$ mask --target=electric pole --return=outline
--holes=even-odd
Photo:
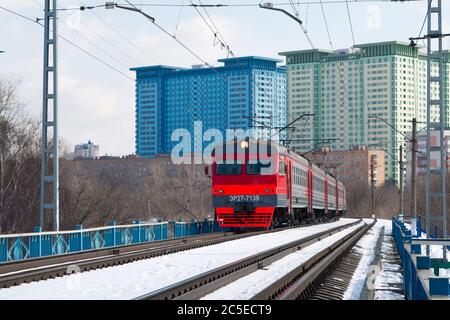
[[[400,166],[399,171],[400,169],[399,186],[399,213],[402,217],[403,215],[403,197],[404,193],[403,182],[403,170],[404,172],[403,165],[404,164],[403,157],[403,145],[401,145],[400,148],[400,153],[399,157],[400,159],[399,164]]]
[[[418,147],[417,128],[417,123],[416,118],[413,118],[412,123],[412,141],[411,139],[412,146],[412,160],[411,167],[412,165],[411,176],[411,214],[414,219],[418,218],[417,217],[417,211],[416,213],[417,207],[417,200],[416,190],[417,192],[416,183],[417,158]]]
[[[414,38],[410,38],[412,46],[415,46],[414,40],[427,39],[427,128],[426,151],[427,162],[426,179],[426,230],[427,238],[430,238],[430,226],[432,217],[442,220],[442,234],[443,238],[447,238],[447,218],[446,195],[446,157],[445,138],[444,134],[446,118],[444,101],[445,97],[444,68],[443,43],[443,38],[450,35],[442,33],[442,0],[428,0],[428,10],[427,17],[428,27],[428,34],[422,37]],[[434,127],[439,127],[440,133],[439,146],[431,146],[431,111],[432,107],[439,109],[440,118],[438,123],[434,124]],[[440,153],[440,169],[431,169],[431,153]],[[437,190],[430,191],[431,173],[440,177],[440,185]],[[431,208],[432,198],[437,198],[440,204],[440,211],[433,215],[431,213]],[[446,253],[447,251],[445,246],[443,246],[443,261],[447,260]],[[438,66],[436,71],[432,72],[433,63]],[[427,255],[429,255],[429,246],[426,246]]]
[[[372,218],[375,218],[375,199],[374,195],[375,189],[374,168],[375,170],[374,163],[374,159],[375,158],[371,157],[370,169],[371,183],[371,193],[372,211]]]
[[[58,163],[59,155],[58,139],[57,86],[57,0],[45,0],[44,15],[44,54],[43,77],[43,102],[41,148],[40,189],[40,228],[45,229],[45,217],[48,212],[52,212],[53,222],[53,230],[59,231],[59,167]]]

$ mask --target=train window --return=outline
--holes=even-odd
[[[257,175],[261,174],[265,175],[274,174],[271,160],[267,163],[262,163],[258,161],[257,163],[253,163],[247,162],[246,165],[246,173],[250,175]]]
[[[313,180],[314,184],[313,189],[323,193],[324,191],[324,181],[317,177],[314,177]]]
[[[279,175],[285,175],[286,173],[285,165],[284,161],[279,161]]]
[[[238,162],[239,163],[230,163],[216,164],[216,175],[238,175],[242,173],[242,164]]]

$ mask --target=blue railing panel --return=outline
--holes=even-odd
[[[411,230],[405,226],[404,220],[396,218],[392,218],[392,232],[396,246],[402,262],[404,277],[404,289],[405,299],[410,300],[427,300],[435,295],[438,295],[443,292],[447,293],[450,292],[442,289],[446,283],[450,286],[448,278],[430,277],[426,276],[422,279],[422,275],[419,271],[427,270],[431,271],[430,256],[425,256],[420,243],[421,239],[415,239],[411,234]],[[423,225],[419,216],[416,223],[417,231],[419,237],[423,231],[421,227]],[[433,244],[433,242],[438,241],[442,244],[442,239],[431,240],[430,246],[435,245],[443,246],[441,244]],[[428,293],[423,285],[427,280],[429,284]],[[432,239],[439,235],[434,227],[434,236],[429,238]],[[436,283],[445,284],[437,287]],[[417,261],[413,261],[413,254]],[[446,241],[444,238],[444,245],[446,245]]]
[[[7,257],[8,248],[8,244],[7,239],[0,239],[0,262],[7,261],[8,255]]]
[[[83,229],[82,225],[77,225],[75,230],[56,232],[40,232],[40,228],[36,228],[34,233],[11,235],[0,235],[0,263],[4,262],[71,253],[111,247],[165,240],[169,239],[169,223],[174,234],[170,233],[170,237],[178,238],[216,232],[223,232],[216,221],[207,220],[200,222],[193,221],[189,222],[172,222],[142,223],[136,220],[130,225],[116,225],[113,223],[109,226],[105,227],[88,229]]]

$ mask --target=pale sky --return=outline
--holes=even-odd
[[[60,39],[59,44],[59,96],[60,134],[70,146],[90,140],[100,145],[100,154],[121,155],[135,153],[134,124],[135,113],[134,80],[134,73],[127,69],[133,67],[160,64],[188,67],[201,62],[139,14],[118,9],[110,10],[99,8],[89,11],[60,11],[59,33],[122,72],[125,76],[109,68]],[[282,59],[277,53],[284,51],[310,49],[309,45],[298,24],[281,13],[246,6],[236,7],[208,8],[208,13],[236,56],[255,55]],[[13,15],[0,8],[0,49],[7,52],[0,55],[0,76],[15,76],[22,81],[21,94],[29,112],[36,117],[41,117],[42,101],[43,28],[36,24]],[[409,37],[418,35],[427,9],[427,0],[409,3],[376,1],[372,3],[349,3],[356,43],[363,43],[396,40],[408,42]],[[157,22],[180,39],[204,60],[213,65],[219,65],[216,60],[226,57],[226,51],[214,45],[214,36],[194,8],[143,6],[147,4],[189,4],[190,0],[133,0],[136,5],[155,18]],[[327,3],[323,0],[325,13],[334,49],[346,48],[353,45],[345,3]],[[302,0],[317,3],[296,5],[300,15],[316,48],[330,49],[321,7],[318,0]],[[31,18],[42,17],[42,0],[0,0],[0,6],[17,12]],[[79,7],[82,3],[86,5],[100,5],[105,1],[87,0],[58,0],[60,8]],[[260,4],[258,0],[229,1],[225,0],[203,0],[202,4]],[[450,33],[450,0],[444,0],[444,33]],[[450,48],[450,37],[445,39],[444,49]],[[109,26],[126,36],[127,41]],[[290,6],[283,6],[287,10],[293,11]]]

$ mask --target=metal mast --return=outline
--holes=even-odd
[[[445,111],[444,98],[445,94],[442,43],[443,34],[442,33],[442,0],[428,0],[429,7],[428,16],[427,55],[427,64],[428,69],[427,74],[428,81],[427,82],[427,137],[426,148],[427,160],[426,183],[426,227],[427,237],[430,237],[430,220],[432,216],[430,212],[431,198],[438,198],[441,214],[437,214],[436,217],[442,216],[443,238],[447,237],[446,226],[446,187],[445,183],[446,165],[446,156],[444,132],[445,126]],[[439,123],[440,135],[440,143],[438,147],[433,147],[430,145],[431,127],[431,108],[439,108],[440,112],[440,119]],[[439,190],[430,192],[431,174],[435,174],[440,176],[440,183]],[[430,165],[431,159],[431,153],[436,153],[440,152],[440,168],[432,170]],[[432,64],[437,62],[438,66],[437,72],[432,72]],[[444,259],[446,259],[446,249],[444,246]],[[432,88],[437,89],[437,93],[433,93]],[[427,245],[427,252],[430,250]]]
[[[400,215],[402,215],[403,217],[404,211],[403,204],[404,206],[403,198],[404,200],[404,181],[403,183],[404,175],[404,170],[403,151],[403,145],[401,145],[400,148],[400,153],[399,157],[400,159],[399,163],[400,167],[399,186],[399,209]]]
[[[59,155],[58,145],[57,106],[57,6],[57,0],[44,0],[45,4],[44,11],[44,54],[43,77],[43,102],[42,125],[41,148],[40,190],[40,227],[44,230],[46,214],[51,213],[53,217],[53,227],[55,231],[59,231],[59,167],[58,163]]]
[[[418,144],[417,137],[417,123],[416,118],[413,118],[412,123],[412,141],[411,139],[412,148],[411,153],[412,151],[412,159],[411,182],[411,214],[414,219],[418,218],[417,217],[417,190],[416,183],[417,161],[417,155],[418,149],[417,142]]]

